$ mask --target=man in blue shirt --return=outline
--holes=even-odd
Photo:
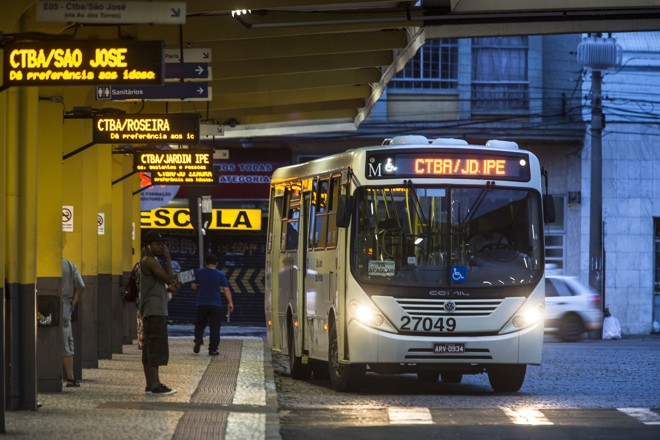
[[[225,274],[217,268],[218,262],[217,256],[210,254],[205,257],[205,267],[197,270],[195,274],[195,280],[192,284],[192,288],[198,291],[197,310],[195,323],[194,344],[193,353],[199,353],[200,347],[203,343],[203,337],[205,329],[208,323],[210,332],[209,351],[209,356],[217,356],[219,353],[218,348],[220,340],[220,329],[222,313],[221,302],[221,291],[227,299],[228,314],[233,312],[234,307],[230,290]]]

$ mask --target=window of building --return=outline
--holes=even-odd
[[[456,89],[458,80],[458,45],[456,39],[444,39],[440,40],[428,40],[418,51],[415,55],[397,75],[391,81],[388,87],[400,89]]]
[[[545,260],[547,266],[562,272],[565,266],[564,256],[566,231],[565,230],[565,198],[562,196],[553,196],[555,211],[555,221],[545,225]]]
[[[473,112],[529,110],[528,52],[528,36],[514,36],[512,37],[496,37],[476,38],[472,39],[472,108]]]

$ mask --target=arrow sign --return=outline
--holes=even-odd
[[[112,1],[92,1],[78,2],[49,0],[37,2],[37,22],[60,22],[106,24],[178,24],[186,24],[186,2],[157,2],[116,0]]]
[[[181,62],[190,63],[212,63],[212,50],[209,48],[189,48],[183,49],[183,59],[181,59],[182,52],[181,49],[173,48],[169,48],[164,50],[164,63],[171,63]]]
[[[212,99],[212,90],[206,82],[173,82],[158,86],[131,87],[111,86],[96,86],[96,100],[141,100],[164,101],[177,100],[192,101],[196,100],[203,101],[208,101]]]
[[[186,63],[175,62],[173,63],[165,63],[165,80],[172,79],[197,80],[199,81],[204,80],[210,80],[210,69],[207,63]]]

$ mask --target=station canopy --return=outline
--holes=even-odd
[[[204,123],[216,127],[216,135],[227,138],[237,138],[345,131],[355,130],[368,115],[391,79],[428,39],[499,35],[639,31],[660,29],[660,3],[654,0],[559,0],[550,2],[538,0],[432,0],[413,2],[336,0],[324,2],[313,0],[250,0],[234,1],[196,0],[187,2],[187,17],[184,25],[130,24],[119,26],[115,32],[121,37],[142,40],[164,40],[166,48],[211,48],[212,100],[177,107],[176,111],[201,113]],[[88,26],[76,29],[76,38],[95,38],[99,28]]]

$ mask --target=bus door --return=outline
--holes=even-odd
[[[299,307],[300,323],[301,351],[303,355],[307,354],[309,346],[308,340],[309,332],[312,327],[313,311],[308,310],[308,284],[306,279],[309,272],[309,261],[310,256],[308,253],[308,234],[310,219],[310,212],[312,200],[312,192],[306,191],[303,196],[301,221],[300,228],[301,233],[299,234],[300,238],[300,268],[298,282],[301,294]]]
[[[283,313],[287,313],[289,305],[292,310],[292,322],[294,334],[295,334],[295,323],[299,321],[300,317],[299,315],[300,311],[298,302],[299,294],[299,266],[300,208],[300,197],[301,195],[300,186],[295,184],[287,188],[284,205],[284,211],[285,215],[282,219],[281,249],[279,267],[280,304],[279,308]],[[284,326],[289,324],[286,319],[286,315],[282,317]],[[287,332],[291,329],[286,329]]]

